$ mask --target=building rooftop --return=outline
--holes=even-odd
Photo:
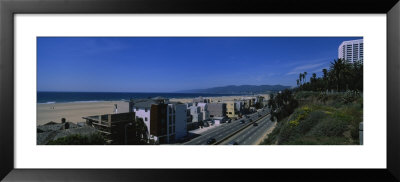
[[[363,39],[355,39],[357,40],[352,40],[344,41],[340,44],[339,48],[344,45],[358,43],[363,43]]]

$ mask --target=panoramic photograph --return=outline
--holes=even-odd
[[[36,145],[42,145],[294,145],[363,145],[363,37],[37,37],[37,92]]]

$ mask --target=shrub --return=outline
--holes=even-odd
[[[317,100],[325,104],[328,99],[328,97],[326,93],[324,92],[322,92],[318,95]]]
[[[349,141],[344,137],[300,137],[302,138],[295,139],[295,140],[284,143],[286,145],[340,145],[349,144]]]
[[[310,131],[313,127],[325,117],[325,114],[323,112],[319,111],[312,111],[308,116],[308,117],[299,123],[298,128],[299,132],[303,135]]]
[[[293,127],[297,127],[295,126],[299,125],[299,121],[297,120],[293,120],[289,122],[290,126]]]
[[[311,112],[313,110],[311,108],[307,106],[303,106],[301,109],[306,113],[307,113],[307,114]]]
[[[298,91],[300,92],[296,92],[295,98],[298,99],[306,99],[315,95],[315,93],[310,91]]]
[[[65,137],[59,138],[55,140],[48,142],[48,145],[103,145],[105,144],[105,140],[103,136],[99,134],[93,134],[88,136],[86,135],[73,134],[75,135],[70,135]]]
[[[271,99],[268,102],[268,108],[270,108],[271,118],[273,122],[275,117],[278,122],[280,121],[294,112],[298,105],[298,101],[294,98],[291,90],[286,89],[281,93],[279,93],[275,96],[271,95]]]
[[[345,121],[338,118],[334,118],[331,117],[327,118],[326,118],[320,122],[314,127],[311,130],[309,134],[309,136],[318,136],[337,137],[342,137],[344,132],[348,129],[348,125]]]
[[[348,117],[347,117],[350,127],[350,132],[352,139],[357,140],[359,139],[359,125],[361,121],[362,123],[363,118],[362,105],[359,103],[353,103],[353,104],[346,107],[341,110],[345,115],[350,116]]]
[[[346,93],[344,94],[342,98],[342,102],[346,104],[351,103],[358,99],[359,97],[360,99],[360,93],[357,91],[346,91]]]
[[[295,136],[299,133],[295,131],[296,129],[295,127],[291,127],[291,126],[286,124],[285,126],[284,124],[280,130],[279,134],[277,138],[278,144],[281,144],[294,139],[300,136]]]

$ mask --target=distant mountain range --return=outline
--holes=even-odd
[[[276,85],[258,85],[260,86],[254,85],[242,85],[238,86],[234,85],[227,85],[229,86],[216,87],[204,89],[197,89],[187,90],[177,91],[180,93],[202,93],[223,94],[255,94],[268,93],[280,91],[282,90],[291,88],[290,86]]]

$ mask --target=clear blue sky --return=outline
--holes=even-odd
[[[159,37],[91,37],[83,38],[65,37],[61,38],[49,37],[38,37],[37,42],[37,91],[85,91],[108,92],[170,92],[182,90],[214,87],[218,86],[252,84],[250,85],[279,84],[295,87],[299,72],[308,72],[308,78],[313,72],[320,76],[322,68],[328,68],[330,64],[338,55],[338,47],[342,41],[359,39],[363,37],[244,37]]]

